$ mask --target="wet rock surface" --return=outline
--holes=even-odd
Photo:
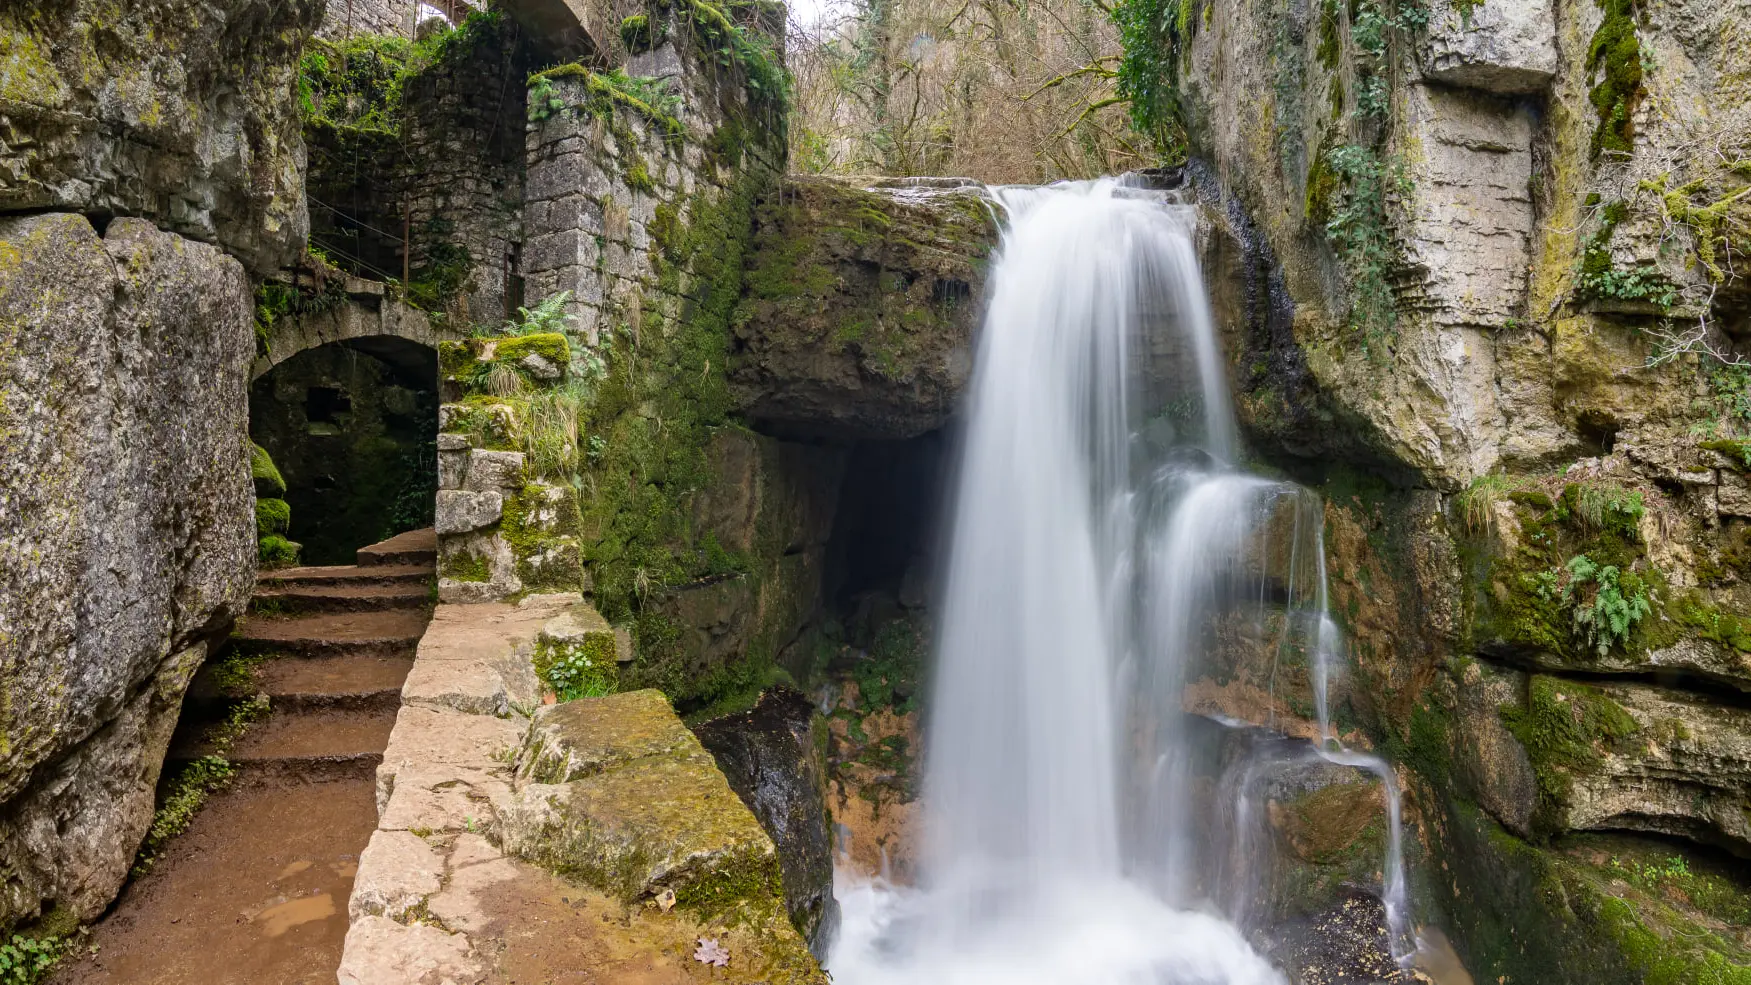
[[[787,907],[792,921],[819,957],[831,941],[837,920],[837,904],[833,897],[833,841],[826,799],[826,724],[807,697],[796,690],[782,687],[765,692],[752,710],[702,723],[692,729],[724,773],[734,791],[754,813],[773,840],[778,853]]]

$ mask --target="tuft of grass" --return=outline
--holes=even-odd
[[[1481,534],[1489,531],[1493,523],[1494,506],[1519,487],[1518,481],[1500,473],[1493,473],[1476,477],[1458,499],[1464,523],[1468,531],[1474,534]]]

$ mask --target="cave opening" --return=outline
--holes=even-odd
[[[823,569],[819,626],[827,664],[841,668],[862,660],[903,661],[907,666],[902,676],[913,679],[927,653],[940,559],[938,545],[947,484],[949,443],[942,431],[933,431],[909,440],[862,440],[850,446]]]
[[[432,525],[436,488],[436,438],[439,402],[436,353],[431,347],[395,337],[373,337],[328,343],[290,356],[254,381],[249,395],[251,439],[269,453],[286,482],[285,500],[290,507],[289,539],[303,546],[299,556],[306,565],[350,565],[357,549],[405,532]]]

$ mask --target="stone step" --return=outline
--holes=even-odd
[[[430,564],[384,564],[364,566],[312,566],[259,571],[257,582],[258,591],[265,589],[278,590],[295,586],[300,587],[319,585],[380,586],[417,584],[423,586],[435,578],[435,567]]]
[[[324,612],[355,612],[402,608],[421,608],[433,600],[428,582],[408,581],[384,584],[368,582],[362,583],[292,582],[280,587],[259,587],[251,601],[251,612],[270,616],[282,614],[302,614]]]
[[[396,718],[395,708],[294,710],[277,707],[265,720],[252,724],[225,754],[234,769],[247,773],[286,777],[323,778],[373,774],[381,760]],[[204,731],[179,736],[168,758],[172,761],[188,761],[213,753],[213,748],[204,741]]]
[[[391,609],[372,612],[331,612],[280,618],[257,617],[246,620],[233,634],[233,643],[245,653],[267,653],[285,657],[366,656],[412,656],[430,616],[424,609]]]
[[[437,556],[437,540],[434,527],[406,532],[356,551],[357,566],[372,567],[402,565],[435,565]]]
[[[412,656],[373,656],[322,657],[268,661],[258,671],[258,681],[262,691],[268,694],[275,711],[314,711],[326,709],[387,710],[392,714],[399,708],[402,686],[413,663]]]

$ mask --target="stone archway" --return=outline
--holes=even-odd
[[[403,532],[431,526],[437,485],[436,438],[438,416],[437,357],[435,347],[395,336],[371,335],[331,341],[285,355],[255,378],[249,392],[251,438],[269,452],[284,479],[291,512],[289,538],[302,545],[301,558],[305,564],[350,564],[357,549]]]
[[[251,380],[258,379],[270,370],[300,353],[331,343],[370,339],[404,340],[435,351],[438,341],[462,338],[464,333],[441,327],[424,311],[387,295],[384,283],[338,274],[343,279],[338,302],[320,311],[285,315],[275,319],[266,339],[266,351],[258,355],[251,367]]]

